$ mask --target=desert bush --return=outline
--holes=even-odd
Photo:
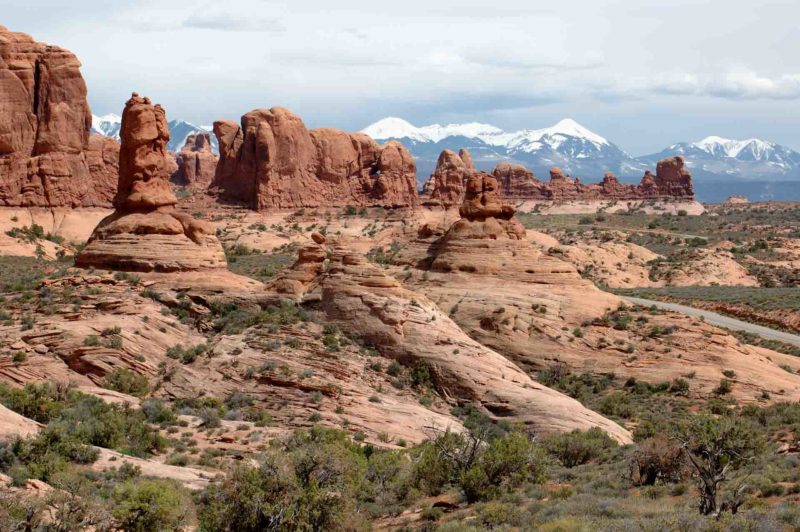
[[[609,449],[616,447],[617,443],[600,428],[595,427],[586,431],[575,430],[571,432],[562,434],[554,434],[543,438],[542,443],[546,451],[566,467],[574,467],[599,458]]]
[[[149,392],[149,385],[147,377],[136,373],[126,368],[117,368],[106,374],[101,382],[101,386],[118,392],[140,397],[142,397]]]
[[[134,532],[154,532],[183,530],[183,525],[187,522],[187,516],[184,508],[188,506],[184,500],[179,489],[171,482],[163,480],[141,480],[137,479],[125,482],[114,489],[112,495],[114,506],[112,513],[118,527],[123,530]]]

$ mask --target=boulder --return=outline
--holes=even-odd
[[[416,188],[415,160],[399,142],[390,142],[381,146],[366,135],[359,133],[352,134],[331,128],[307,130],[301,118],[285,109],[277,107],[251,111],[242,117],[240,126],[230,121],[215,121],[214,131],[220,145],[220,158],[211,187],[220,199],[243,203],[255,209],[280,208],[355,206],[414,207],[419,203]]]
[[[11,31],[0,25],[0,206],[72,207],[109,206],[115,190],[116,162],[114,155],[118,149],[113,140],[101,140],[98,136],[90,135],[91,113],[86,99],[87,89],[80,72],[80,64],[73,53],[58,47],[36,42],[28,35]]]
[[[95,229],[86,246],[76,258],[76,266],[129,271],[162,272],[215,269],[226,267],[225,255],[211,224],[193,218],[174,209],[177,200],[170,187],[167,145],[169,134],[165,110],[159,105],[152,105],[148,98],[143,98],[134,93],[126,104],[122,117],[118,188],[114,200],[115,212],[101,221]]]

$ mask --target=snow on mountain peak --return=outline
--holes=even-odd
[[[386,117],[364,128],[361,132],[368,135],[374,139],[407,138],[423,142],[431,140],[426,136],[418,128],[406,120],[396,117]]]
[[[438,142],[449,137],[460,136],[478,139],[490,145],[521,149],[528,151],[541,148],[545,144],[555,149],[570,137],[584,140],[598,147],[611,145],[606,139],[592,132],[570,118],[563,119],[553,126],[536,130],[525,130],[514,132],[506,132],[492,125],[478,122],[445,125],[435,124],[421,127],[417,127],[402,119],[394,117],[389,117],[378,121],[361,131],[378,140],[393,138],[399,139],[406,138],[421,142]]]
[[[561,134],[569,136],[583,138],[585,139],[601,145],[606,145],[610,143],[603,137],[594,133],[570,118],[565,118],[550,128],[545,129],[551,134]]]
[[[735,158],[744,153],[747,152],[757,159],[768,158],[771,152],[774,151],[775,145],[759,139],[753,138],[742,140],[736,140],[712,135],[693,143],[692,146],[707,152],[713,155],[722,155],[728,157]]]

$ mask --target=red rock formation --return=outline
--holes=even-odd
[[[0,25],[0,205],[17,206],[70,207],[110,205],[116,183],[108,178],[116,173],[113,141],[97,140],[90,136],[91,114],[86,98],[86,86],[79,69],[80,63],[72,53],[61,48],[36,42],[28,35],[10,31]]]
[[[188,135],[184,146],[177,155],[177,162],[178,168],[173,177],[173,181],[181,185],[196,189],[206,189],[214,179],[218,158],[211,150],[210,134],[206,133]]]
[[[224,253],[212,225],[175,211],[177,200],[169,185],[169,169],[166,145],[169,140],[169,130],[164,109],[159,105],[153,106],[148,98],[142,98],[135,93],[126,104],[122,117],[118,188],[114,201],[115,212],[100,222],[83,251],[76,258],[76,266],[120,270],[165,272],[224,268],[226,264]]]
[[[492,173],[498,183],[504,197],[515,198],[539,197],[547,195],[545,184],[537,179],[534,174],[522,165],[507,162],[497,163]]]
[[[678,156],[658,160],[656,171],[656,184],[661,194],[673,197],[693,197],[694,194],[690,171],[685,166],[684,159]]]
[[[423,193],[426,197],[425,204],[442,206],[449,208],[460,204],[463,200],[466,181],[475,171],[471,156],[467,150],[461,149],[459,154],[446,149],[439,156],[435,170],[423,188]]]
[[[655,176],[647,170],[639,185],[620,183],[613,173],[607,172],[600,184],[583,184],[578,178],[572,179],[556,166],[550,170],[550,181],[546,183],[540,182],[523,166],[504,162],[497,164],[492,173],[498,182],[504,197],[517,200],[551,200],[556,201],[579,200],[693,200],[694,194],[690,174],[681,157],[671,157],[658,162]]]
[[[287,110],[277,108],[253,110],[242,117],[241,127],[230,121],[215,121],[214,130],[220,145],[220,159],[212,185],[222,199],[242,202],[257,209],[355,205],[360,206],[411,207],[419,204],[416,188],[415,162],[408,151],[399,143],[393,141],[381,146],[366,135],[358,133],[350,134],[331,128],[307,130],[301,119]]]
[[[507,239],[518,240],[523,238],[525,234],[524,228],[514,217],[515,209],[511,206],[504,203],[500,195],[500,190],[496,179],[491,175],[481,172],[475,172],[467,180],[463,201],[459,209],[461,219],[454,223],[444,237],[445,241],[452,239]]]

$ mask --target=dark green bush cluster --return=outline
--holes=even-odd
[[[585,431],[576,430],[568,433],[549,435],[542,439],[542,446],[565,467],[575,467],[600,458],[610,449],[617,447],[617,443],[606,433],[599,428],[595,427]]]
[[[291,301],[286,300],[277,306],[272,306],[262,309],[240,308],[233,304],[218,304],[212,305],[212,311],[215,316],[214,326],[217,331],[226,334],[237,334],[250,327],[263,324],[289,325],[308,319],[304,311]]]
[[[126,368],[117,368],[106,374],[101,382],[101,386],[118,392],[140,397],[145,396],[149,391],[149,385],[147,377],[134,372]]]

